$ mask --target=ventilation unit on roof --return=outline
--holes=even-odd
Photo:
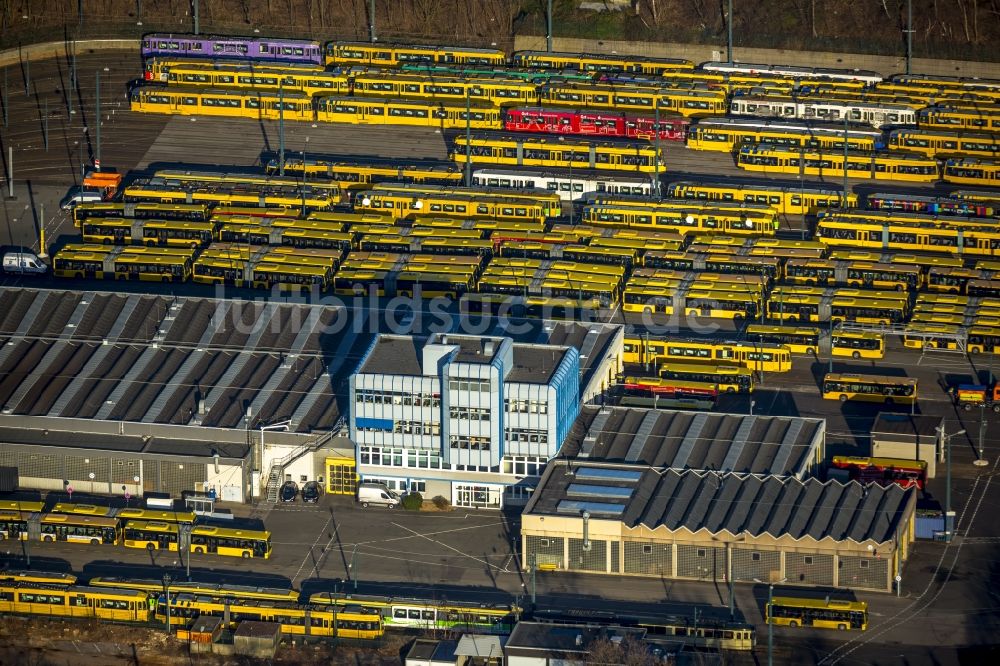
[[[483,343],[483,354],[486,356],[493,356],[495,348],[495,344],[493,340],[486,339]]]
[[[590,456],[597,444],[597,437],[592,435],[584,438],[582,444],[579,454],[578,454],[581,458]]]

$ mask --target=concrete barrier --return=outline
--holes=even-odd
[[[893,56],[800,51],[734,47],[734,61],[739,62],[872,70],[884,76],[906,71],[905,55]],[[642,56],[684,58],[697,63],[726,59],[726,45],[684,44],[674,43],[636,42],[612,40],[590,40],[575,38],[553,38],[553,51],[585,53],[612,53]],[[914,58],[912,62],[912,72],[921,74],[992,78],[1000,78],[1000,63]],[[545,36],[516,36],[514,44],[515,50],[546,50]]]
[[[0,67],[15,65],[27,59],[34,60],[40,60],[69,55],[72,42],[56,41],[26,45],[0,52]],[[77,55],[109,50],[119,50],[139,51],[139,39],[108,39],[104,40],[86,40],[75,42]]]

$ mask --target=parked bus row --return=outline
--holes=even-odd
[[[17,541],[36,540],[47,542],[62,542],[92,545],[113,545],[151,550],[178,551],[179,535],[184,525],[190,528],[190,553],[207,554],[248,558],[269,558],[271,554],[270,532],[197,523],[194,513],[125,508],[121,509],[85,504],[58,503],[47,510],[41,502],[4,501],[0,506],[0,538]]]

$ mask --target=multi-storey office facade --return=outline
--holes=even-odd
[[[580,354],[572,347],[513,343],[511,338],[436,334],[425,341],[409,336],[382,335],[376,338],[350,381],[350,433],[357,446],[358,472],[364,480],[380,480],[395,490],[418,491],[428,497],[443,496],[457,506],[499,508],[506,502],[524,503],[548,459],[557,453],[579,412]]]

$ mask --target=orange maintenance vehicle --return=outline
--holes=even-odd
[[[970,411],[974,408],[985,407],[989,407],[995,412],[1000,413],[1000,384],[994,384],[991,386],[967,384],[969,385],[959,385],[954,391],[956,404],[966,411]]]

